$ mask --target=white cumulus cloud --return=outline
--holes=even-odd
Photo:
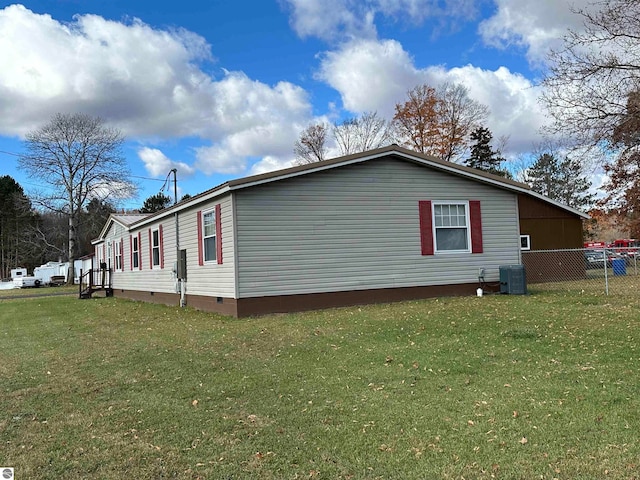
[[[509,149],[520,151],[531,148],[532,144],[538,141],[539,129],[545,121],[537,100],[540,92],[527,78],[504,67],[493,70],[486,70],[470,65],[448,69],[440,66],[418,68],[411,57],[396,40],[362,40],[353,41],[323,55],[318,76],[339,92],[345,108],[355,113],[376,111],[387,118],[393,117],[395,103],[404,101],[407,91],[422,82],[435,86],[447,81],[462,84],[468,88],[471,98],[487,105],[492,110],[487,124],[495,138],[509,136]]]
[[[460,19],[469,19],[478,15],[477,0],[282,0],[290,12],[290,23],[295,32],[301,37],[315,37],[329,41],[342,41],[350,39],[377,38],[376,17],[383,17],[402,25],[421,25],[428,19],[436,19],[434,28],[441,29],[444,23],[456,24]]]
[[[500,48],[518,46],[526,50],[529,61],[535,64],[543,63],[549,49],[560,45],[562,38],[569,28],[578,30],[582,28],[582,17],[573,13],[570,9],[592,8],[593,2],[589,0],[494,0],[497,8],[495,14],[481,23],[479,27],[479,32],[486,44]]]
[[[394,104],[403,98],[408,88],[421,82],[421,73],[417,70],[409,53],[405,51],[400,43],[394,40],[356,40],[342,45],[339,49],[323,53],[318,78],[326,82],[340,93],[344,108],[352,112],[377,111],[386,116],[392,115]]]
[[[174,161],[170,159],[159,149],[146,147],[138,148],[137,154],[143,162],[148,173],[154,176],[160,176],[165,175],[171,170],[175,168],[181,177],[194,175],[195,169],[191,166],[183,162]]]
[[[21,136],[40,127],[56,112],[80,112],[102,117],[106,122],[119,128],[128,139],[141,141],[147,148],[139,150],[140,158],[150,173],[176,165],[185,172],[194,167],[170,161],[161,152],[162,141],[188,137],[200,138],[211,145],[196,151],[196,167],[208,173],[242,173],[247,165],[246,157],[289,156],[300,126],[310,121],[311,107],[307,92],[297,85],[284,81],[271,85],[252,79],[242,72],[223,70],[219,78],[212,77],[202,66],[210,66],[214,59],[209,45],[203,37],[183,29],[156,29],[137,19],[122,22],[112,21],[96,15],[76,15],[70,23],[59,22],[49,15],[35,13],[21,5],[11,5],[0,10],[0,135]]]

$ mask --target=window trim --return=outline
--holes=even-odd
[[[525,235],[521,234],[520,237],[520,250],[523,251],[527,251],[531,250],[531,242],[530,235]],[[523,240],[525,240],[526,238],[526,246],[523,246]]]
[[[131,270],[136,270],[140,268],[140,240],[138,235],[133,235],[129,238],[131,238]]]
[[[114,263],[114,270],[120,272],[124,270],[123,245],[122,239],[113,241]]]
[[[112,268],[113,256],[113,246],[111,241],[109,241],[106,246],[105,261],[106,264],[107,262],[107,268],[111,269]]]
[[[216,219],[216,208],[215,207],[201,211],[201,241],[200,246],[202,254],[202,264],[211,264],[218,263],[218,227]],[[206,240],[214,237],[214,257],[210,259],[206,259],[206,251],[205,244]],[[205,229],[207,224],[206,219],[207,215],[211,215],[215,233],[212,235],[206,236]]]
[[[469,201],[461,200],[432,200],[432,211],[431,217],[433,236],[433,253],[436,255],[461,254],[472,253],[471,217]],[[449,227],[445,226],[436,226],[436,206],[440,205],[463,205],[465,208],[465,224],[467,249],[449,250],[442,250],[438,248],[437,233],[438,229],[461,228],[460,226]]]
[[[151,242],[150,246],[151,268],[154,269],[158,269],[162,268],[162,251],[161,247],[162,243],[161,238],[161,230],[159,227],[150,229],[150,236]],[[154,252],[157,249],[158,254],[157,259],[157,264]],[[156,232],[158,242],[156,246],[155,242]]]

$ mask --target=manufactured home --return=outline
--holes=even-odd
[[[579,248],[582,244],[581,224],[586,215],[532,192],[527,185],[423,155],[395,145],[362,153],[229,181],[152,215],[111,215],[95,243],[96,264],[111,270],[113,295],[146,301],[185,305],[238,317],[275,312],[285,312],[357,304],[394,301],[440,295],[475,294],[480,281],[497,286],[501,266],[521,264],[521,251],[552,244],[557,248]]]

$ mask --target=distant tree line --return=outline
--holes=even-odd
[[[37,209],[19,184],[10,175],[0,176],[0,278],[9,278],[11,269],[19,267],[27,268],[31,272],[33,268],[49,261],[68,261],[68,218],[60,213],[43,209]],[[98,237],[109,215],[117,210],[110,202],[91,199],[77,216],[76,235],[78,258],[93,252],[92,240]]]

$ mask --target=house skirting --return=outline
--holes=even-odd
[[[276,313],[286,313],[367,304],[386,303],[435,297],[458,296],[469,296],[476,295],[477,283],[464,284],[376,289],[321,293],[258,297],[237,299],[186,294],[186,304],[196,309],[217,313],[238,318]],[[114,289],[114,296],[135,300],[172,305],[179,305],[180,298],[178,294]]]

